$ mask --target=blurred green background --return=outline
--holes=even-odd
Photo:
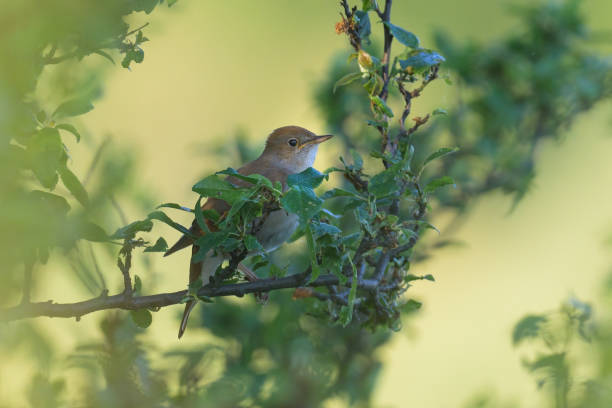
[[[442,250],[416,267],[418,274],[434,274],[437,282],[421,282],[410,293],[424,302],[423,310],[379,352],[383,366],[373,400],[375,406],[461,407],[478,393],[492,393],[497,399],[525,407],[545,407],[543,396],[521,365],[521,354],[513,348],[510,337],[514,323],[528,312],[553,309],[570,295],[593,302],[597,311],[603,282],[612,262],[610,247],[604,244],[611,233],[612,171],[611,104],[607,102],[581,116],[557,141],[545,141],[537,146],[535,185],[513,211],[511,199],[497,191],[479,199],[454,237],[465,244]],[[135,156],[135,174],[127,185],[139,198],[125,207],[128,220],[138,219],[158,203],[172,201],[190,205],[196,198],[190,187],[205,174],[239,164],[234,134],[245,134],[249,145],[259,150],[271,129],[294,123],[319,133],[328,133],[313,96],[318,83],[325,79],[331,57],[347,48],[346,39],[333,33],[339,10],[337,1],[200,2],[181,0],[171,8],[159,7],[154,13],[129,16],[133,26],[148,23],[145,61],[125,71],[95,56],[85,59],[104,80],[103,96],[95,103],[95,109],[80,118],[83,140],[80,144],[69,142],[76,174],[85,174],[99,144],[110,137],[111,147]],[[51,376],[68,374],[67,394],[76,394],[86,379],[64,358],[78,345],[98,340],[102,312],[84,316],[77,324],[73,319],[36,319],[34,328],[56,346],[45,368],[31,356],[37,350],[0,349],[0,398],[5,406],[25,406],[32,376],[40,370],[51,370]],[[433,45],[432,32],[440,27],[457,39],[489,43],[516,29],[518,22],[508,10],[518,2],[469,0],[460,3],[445,1],[428,2],[394,2],[394,21],[420,35],[422,43]],[[177,317],[182,307],[162,308],[140,339],[152,353],[151,365],[169,363],[159,358],[166,350],[192,350],[204,342],[220,341],[194,325],[181,343],[176,340]],[[67,302],[90,297],[84,286],[60,272],[66,265],[52,258],[33,294],[33,299]],[[186,251],[169,258],[154,257],[144,292],[173,291],[185,288],[189,255]],[[433,85],[415,107],[416,115],[438,106],[451,107],[456,99],[456,89],[441,82]],[[585,0],[582,7],[591,31],[610,31],[611,2],[604,0]],[[342,148],[340,140],[332,140],[321,152],[315,166],[321,170],[333,165]],[[44,71],[36,93],[50,95],[56,90],[45,86],[55,75],[52,67]],[[29,323],[17,322],[0,326],[0,330],[18,337]],[[109,288],[119,288],[121,275],[113,270],[105,275]],[[611,53],[610,42],[594,44],[601,52]],[[176,233],[162,225],[161,235],[174,238]],[[175,219],[187,224],[191,216],[183,213]],[[145,260],[135,259],[136,274]],[[343,406],[346,402],[339,400],[330,405]],[[381,28],[374,24],[375,39]],[[112,270],[111,262],[101,269]]]

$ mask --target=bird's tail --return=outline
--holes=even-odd
[[[191,300],[186,303],[183,315],[179,329],[178,336],[179,340],[182,337],[186,329],[188,319],[190,314],[192,310],[195,306],[197,302],[195,300]]]
[[[165,252],[164,257],[168,256],[176,252],[193,244],[193,238],[185,234],[170,248]]]

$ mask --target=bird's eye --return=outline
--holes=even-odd
[[[288,144],[293,147],[295,147],[298,143],[297,139],[293,138],[288,140]]]

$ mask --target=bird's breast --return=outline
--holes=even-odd
[[[257,238],[266,251],[271,252],[284,243],[294,232],[298,225],[298,217],[294,214],[288,214],[285,210],[281,209],[270,213],[261,228],[256,235]]]

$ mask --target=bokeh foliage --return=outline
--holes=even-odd
[[[102,241],[117,223],[113,207],[116,197],[131,198],[125,191],[132,158],[117,154],[97,165],[103,178],[73,173],[66,138],[86,136],[72,118],[91,109],[102,88],[103,73],[90,60],[110,58],[124,67],[143,61],[144,33],[125,24],[124,17],[136,11],[151,12],[159,1],[83,3],[78,7],[68,0],[50,6],[35,6],[30,2],[5,4],[1,22],[9,34],[0,38],[0,57],[11,64],[0,64],[0,191],[3,206],[0,216],[0,230],[15,232],[0,245],[0,256],[5,262],[1,293],[14,302],[20,298],[23,258],[45,263],[51,248],[62,248],[74,264],[85,266],[77,240]],[[222,300],[201,310],[201,325],[222,341],[222,345],[209,345],[190,351],[167,351],[157,358],[178,363],[180,388],[173,388],[171,371],[152,367],[152,352],[141,338],[142,330],[121,312],[107,314],[101,325],[101,342],[81,345],[73,354],[70,361],[90,378],[78,401],[67,401],[63,376],[52,369],[32,379],[29,395],[31,406],[91,405],[96,406],[235,406],[240,402],[248,406],[317,406],[335,397],[355,405],[369,406],[380,364],[375,352],[391,337],[387,330],[368,332],[356,325],[327,325],[319,316],[328,314],[325,304],[311,299],[293,301],[287,293],[275,293],[268,308]],[[451,175],[458,187],[442,189],[430,205],[465,212],[471,199],[499,187],[518,199],[524,195],[534,174],[534,148],[543,137],[558,138],[576,116],[611,94],[610,63],[587,47],[588,33],[576,1],[529,7],[520,11],[524,31],[491,45],[466,44],[441,33],[436,40],[458,95],[458,105],[438,114],[411,139],[417,164],[443,146],[459,146],[461,150],[429,166],[422,175],[429,181]],[[365,126],[372,107],[359,80],[333,90],[336,81],[351,72],[346,54],[334,60],[315,97],[330,130],[344,138],[347,148],[357,149],[367,160],[371,149],[378,148],[375,128]],[[4,347],[15,347],[20,338],[26,338],[40,352],[32,357],[51,366],[53,347],[34,324],[26,324],[22,333],[4,333],[0,338]],[[51,68],[57,83],[49,85],[54,91],[46,100],[40,100],[35,89],[41,75]],[[90,278],[95,275],[94,267],[82,280],[89,283],[92,292],[104,289],[103,277]],[[359,172],[360,156],[355,154],[343,173]],[[380,55],[381,44],[363,44],[369,55]],[[336,213],[348,203],[341,198],[327,208]],[[14,24],[25,13],[30,17],[27,30]],[[402,102],[399,92],[391,92],[390,108]],[[350,216],[338,222],[342,228],[355,222]],[[67,72],[74,73],[76,80],[66,85]],[[412,311],[419,308],[415,300],[404,307]],[[598,407],[610,399],[592,395],[588,398],[599,398]],[[390,107],[377,103],[378,115]],[[418,256],[425,256],[429,248],[423,245]],[[366,88],[379,86],[375,82],[366,81]],[[116,255],[117,247],[105,250]]]

